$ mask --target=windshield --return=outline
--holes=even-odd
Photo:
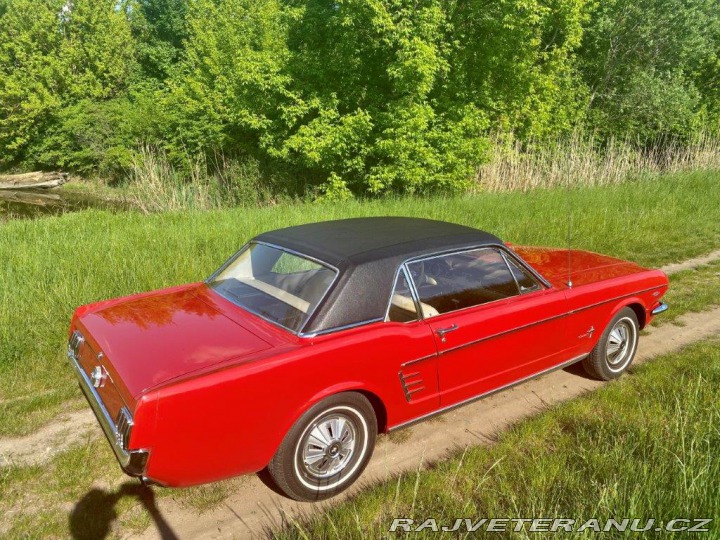
[[[243,250],[217,275],[209,283],[210,287],[241,307],[259,315],[294,332],[299,332],[333,282],[336,272],[328,267],[312,260],[263,244],[251,244]]]

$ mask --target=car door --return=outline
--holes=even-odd
[[[408,263],[408,269],[411,274],[422,312],[435,337],[439,355],[437,363],[441,407],[445,407],[500,388],[549,368],[561,362],[566,346],[564,318],[567,303],[564,294],[543,284],[508,252],[498,246],[450,253]]]
[[[402,267],[397,275],[387,311],[385,327],[393,332],[393,357],[399,359],[396,383],[406,403],[400,414],[404,420],[424,415],[436,410],[440,405],[437,370],[437,350],[431,330],[423,320],[416,299],[413,295],[406,270]]]

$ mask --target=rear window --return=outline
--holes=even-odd
[[[210,287],[237,305],[289,330],[299,332],[317,307],[335,278],[336,271],[314,260],[270,246],[262,244],[251,244],[235,256],[227,266],[209,282]]]

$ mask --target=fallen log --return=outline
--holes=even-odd
[[[67,173],[55,172],[33,172],[29,173],[12,175],[0,175],[0,189],[13,189],[11,190],[34,188],[51,188],[60,186],[67,182]]]
[[[34,191],[30,190],[26,191],[18,190],[11,190],[5,189],[0,191],[0,202],[4,201],[44,207],[49,206],[56,206],[62,204],[63,200],[59,194]]]

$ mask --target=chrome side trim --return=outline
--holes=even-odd
[[[401,273],[404,274],[407,283],[415,306],[417,319],[410,321],[406,321],[406,324],[421,320],[421,310],[418,297],[407,269],[405,263],[402,263],[398,268],[393,279],[393,287],[389,296],[385,313],[384,322],[391,322],[389,319],[389,314],[392,304],[392,299],[395,292],[398,279]]]
[[[455,347],[443,350],[438,353],[440,356],[447,353],[470,346],[474,345],[481,342],[525,329],[531,327],[558,319],[568,317],[577,313],[608,303],[620,300],[659,288],[664,286],[659,286],[651,288],[613,298],[574,310],[537,321],[501,332],[480,338],[476,340],[459,345]],[[471,309],[479,306],[471,306],[463,309]],[[481,307],[488,304],[480,304]],[[455,311],[448,313],[457,313]]]
[[[355,328],[383,321],[383,318],[376,318],[349,324],[344,326],[336,327],[308,334],[304,333],[299,333],[298,337],[307,339],[332,333],[339,331],[344,330]]]
[[[665,312],[669,307],[668,305],[662,302],[659,305],[654,308],[651,312],[652,315],[656,315]]]
[[[660,285],[648,288],[637,291],[598,302],[595,303],[588,306],[584,306],[575,310],[573,310],[567,313],[568,315],[576,313],[602,305],[607,303],[637,295],[647,292],[666,287],[666,285]]]
[[[431,417],[448,412],[452,410],[489,396],[504,390],[523,383],[546,374],[563,368],[573,364],[585,358],[588,354],[583,354],[557,365],[546,369],[539,372],[489,391],[437,410],[423,415],[392,427],[387,430],[389,432],[408,427]]]
[[[91,381],[80,364],[71,343],[68,347],[68,358],[78,379],[80,387],[103,430],[122,468],[129,474],[133,476],[142,476],[149,453],[145,450],[136,450],[128,451],[125,447],[126,442],[125,438],[133,424],[128,410],[121,411],[119,416],[127,415],[122,433],[119,431]]]
[[[422,374],[419,372],[414,372],[406,375],[401,370],[398,374],[402,389],[407,402],[412,401],[412,394],[421,391],[425,389],[423,379],[418,377]]]
[[[429,355],[412,360],[403,363],[399,366],[402,368],[416,364],[436,357],[438,356],[436,352],[433,354]]]

